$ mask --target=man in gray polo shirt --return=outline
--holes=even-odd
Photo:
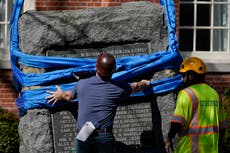
[[[150,81],[146,80],[143,80],[139,82],[135,82],[130,84],[126,83],[115,82],[111,80],[112,75],[116,68],[116,61],[113,55],[107,53],[103,53],[98,56],[96,66],[96,75],[89,78],[79,80],[79,81],[73,89],[72,91],[63,92],[61,88],[57,86],[57,91],[48,91],[51,95],[47,97],[49,103],[54,104],[61,100],[65,100],[70,101],[77,97],[79,106],[78,111],[77,130],[80,130],[86,123],[90,121],[95,129],[89,137],[84,141],[77,139],[77,153],[114,153],[114,144],[115,140],[112,131],[113,127],[113,123],[119,101],[128,97],[133,92],[138,92],[143,90],[150,85]]]

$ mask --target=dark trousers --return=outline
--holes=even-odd
[[[115,141],[114,137],[112,133],[94,133],[84,142],[83,142],[79,140],[76,141],[76,153],[114,153],[115,145]]]

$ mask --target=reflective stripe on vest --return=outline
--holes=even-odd
[[[186,92],[189,96],[192,102],[192,119],[190,123],[190,126],[198,126],[198,99],[196,95],[192,89],[190,88],[186,88],[185,90]]]
[[[217,126],[208,126],[206,127],[191,127],[188,129],[183,130],[180,134],[180,136],[187,135],[196,135],[207,134],[218,133],[219,131],[219,127]]]
[[[219,131],[219,127],[217,126],[199,126],[199,118],[198,105],[199,103],[197,95],[195,93],[192,88],[188,88],[184,89],[186,93],[187,93],[191,100],[192,104],[192,115],[190,124],[188,129],[185,129],[178,135],[183,136],[190,136],[191,153],[199,153],[199,136],[203,134],[209,134],[218,133]]]
[[[186,125],[186,121],[184,117],[182,116],[177,115],[173,115],[171,121],[172,122],[176,122],[180,124],[181,124],[182,128],[183,127]]]

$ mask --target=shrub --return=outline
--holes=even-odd
[[[229,88],[224,92],[223,96],[222,100],[223,98],[223,103],[225,110],[227,114],[227,118],[228,118],[230,124],[230,88]],[[223,145],[225,152],[229,152],[230,150],[230,126],[228,126],[228,128],[226,130],[223,142]]]
[[[18,125],[19,121],[17,117],[12,113],[5,110],[3,110],[0,106],[0,153],[18,153],[19,151],[19,145],[20,141],[19,140],[18,129]]]

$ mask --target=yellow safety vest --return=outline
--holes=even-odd
[[[179,139],[175,149],[175,153],[218,153],[219,129],[226,128],[228,125],[227,116],[222,105],[221,100],[216,91],[205,83],[196,84],[184,89],[179,92],[177,97],[176,106],[171,122],[176,122],[182,124],[182,129],[179,133]]]

